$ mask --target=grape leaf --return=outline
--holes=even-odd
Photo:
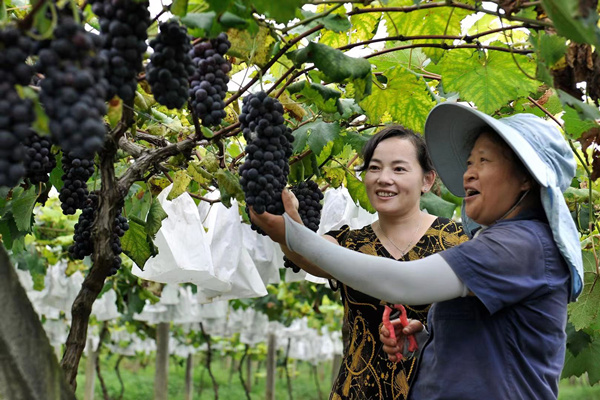
[[[383,54],[370,58],[370,62],[377,67],[377,70],[383,72],[389,69],[399,67],[397,66],[402,66],[408,69],[419,68],[427,63],[428,58],[421,49],[406,49]]]
[[[129,225],[129,228],[121,239],[121,244],[123,252],[131,259],[142,269],[146,262],[149,258],[158,254],[155,246],[147,234],[145,223],[136,218],[132,218],[128,221]]]
[[[303,3],[303,0],[280,0],[276,1],[268,0],[253,0],[252,3],[258,14],[264,14],[272,18],[279,23],[283,23],[287,22],[295,17],[296,9],[300,8]]]
[[[386,13],[384,15],[387,31],[389,36],[395,36],[399,35],[412,36],[451,35],[461,35],[461,22],[471,11],[448,7],[443,8],[430,8],[408,12]],[[424,53],[429,56],[434,63],[437,63],[445,53],[444,49],[438,48],[424,48]],[[390,0],[389,7],[413,6],[415,4],[413,0]],[[440,39],[424,39],[422,40],[413,40],[412,43],[440,43]]]
[[[315,105],[324,112],[329,113],[334,113],[340,111],[339,99],[341,96],[341,92],[319,84],[311,83],[305,80],[290,85],[287,89],[290,94],[296,94],[295,99],[301,102]]]
[[[12,211],[17,228],[22,232],[30,232],[33,221],[33,211],[38,194],[34,185],[27,190],[23,192],[17,197],[13,197],[12,206]]]
[[[593,385],[600,381],[600,339],[596,336],[590,345],[584,349],[581,350],[577,356],[575,356],[568,350],[566,355],[564,367],[562,373],[562,378],[567,378],[573,376],[580,376],[587,371],[590,384]]]
[[[227,10],[231,4],[231,0],[206,0],[210,7],[210,10],[215,12],[219,14]]]
[[[597,128],[598,124],[593,120],[588,119],[582,120],[579,115],[577,111],[571,107],[564,107],[565,112],[562,117],[562,119],[564,122],[565,131],[571,139],[578,139],[583,133],[588,131],[593,128]]]
[[[219,22],[223,27],[230,28],[242,28],[248,26],[248,21],[241,17],[237,15],[230,12],[226,11],[219,18]]]
[[[401,67],[397,67],[386,72],[388,82],[385,88],[375,87],[372,94],[359,103],[364,110],[372,124],[378,124],[384,117],[387,114],[391,120],[417,132],[423,132],[425,120],[431,108],[436,104],[429,93],[425,82],[420,78]]]
[[[372,39],[375,35],[381,18],[381,14],[373,13],[364,13],[362,14],[355,14],[350,17],[350,22],[352,26],[352,30],[350,33],[350,42],[354,43],[366,41]],[[366,8],[373,8],[371,7],[363,7]]]
[[[589,327],[600,328],[598,319],[600,310],[597,305],[600,303],[600,285],[596,284],[597,277],[595,270],[596,268],[595,259],[592,252],[588,251],[583,251],[584,277],[584,286],[581,294],[577,302],[571,303],[568,306],[570,321],[577,330],[583,329]]]
[[[216,17],[216,13],[213,11],[202,13],[189,13],[184,17],[181,20],[182,23],[191,29],[190,34],[195,37],[202,37],[210,32]]]
[[[336,33],[332,31],[324,31],[324,32],[319,39],[319,43],[333,48],[339,48],[348,45],[349,41],[349,37],[347,33]]]
[[[302,138],[306,135],[308,135],[307,142],[309,147],[315,155],[319,155],[325,146],[330,142],[335,140],[339,136],[341,128],[338,122],[331,123],[327,123],[322,120],[318,120],[304,125],[303,125],[293,132],[294,137],[300,136]]]
[[[173,0],[173,1],[169,9],[169,10],[172,14],[180,17],[184,17],[187,14],[188,0]],[[223,1],[219,2],[221,3],[221,4],[226,2]]]
[[[215,176],[217,180],[221,198],[222,203],[228,208],[231,207],[231,198],[235,198],[239,201],[242,201],[244,198],[244,194],[238,178],[233,174],[229,170],[221,169],[216,172]]]
[[[346,171],[346,180],[347,188],[353,200],[359,204],[364,209],[371,213],[375,213],[376,211],[372,206],[368,198],[367,194],[366,189],[362,181],[361,181],[352,174]]]
[[[298,68],[305,63],[313,63],[317,69],[323,73],[324,77],[327,82],[339,82],[337,83],[351,82],[361,90],[356,90],[355,97],[358,101],[371,93],[371,64],[366,60],[362,58],[355,58],[347,56],[341,51],[319,43],[310,42],[305,48],[287,53],[289,57]]]
[[[175,174],[173,180],[173,186],[167,197],[167,200],[172,200],[178,197],[186,191],[188,186],[192,179],[186,172],[185,170],[178,170]]]
[[[267,64],[271,56],[271,50],[275,42],[270,30],[264,26],[260,26],[256,34],[252,34],[248,30],[232,29],[228,31],[228,36],[231,43],[231,47],[228,54],[238,57],[243,60],[261,66]]]
[[[308,137],[308,130],[304,129],[299,129],[292,132],[293,137],[294,135],[293,150],[292,148],[293,153],[298,153],[304,149],[307,143]]]
[[[332,13],[325,16],[316,20],[317,23],[323,24],[325,29],[338,33],[348,31],[352,26],[348,18],[345,14]]]
[[[156,198],[152,198],[152,202],[146,219],[146,231],[149,236],[154,239],[156,234],[162,226],[162,220],[168,217],[161,204]]]
[[[598,47],[600,46],[600,29],[598,26],[598,13],[590,7],[586,12],[589,12],[587,16],[582,15],[578,0],[542,0],[542,6],[551,19],[556,30],[559,34],[578,43],[588,43]]]
[[[565,108],[568,106],[573,108],[577,112],[579,116],[582,120],[595,120],[600,119],[600,111],[595,107],[582,101],[559,89],[558,92],[559,97]]]
[[[421,196],[420,203],[421,209],[426,209],[430,215],[431,214],[451,219],[457,206],[453,203],[449,202],[434,194],[429,191]]]
[[[522,55],[518,55],[497,51],[490,51],[486,52],[469,49],[457,49],[449,52],[439,64],[442,83],[446,92],[458,91],[462,100],[473,102],[481,112],[490,114],[509,102],[519,97],[525,97],[531,92],[535,91],[539,85],[538,81],[530,79],[521,70],[525,71],[530,76],[535,75],[536,64],[534,59]],[[514,57],[521,68],[516,68]]]

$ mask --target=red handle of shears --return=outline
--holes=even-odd
[[[396,340],[395,330],[390,320],[390,316],[392,309],[386,305],[384,309],[382,320],[384,325],[388,330],[392,339]],[[404,305],[397,304],[393,307],[398,310],[400,313],[399,319],[402,327],[406,327],[409,323]],[[418,349],[418,345],[413,334],[407,336],[409,341],[409,345],[408,349],[410,352],[414,352]],[[403,355],[400,353],[396,354],[397,361],[403,360]]]

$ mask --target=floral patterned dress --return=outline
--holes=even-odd
[[[344,324],[349,330],[348,340],[344,347],[344,353],[341,367],[332,389],[330,400],[405,399],[415,374],[418,359],[414,358],[398,363],[389,362],[379,339],[379,327],[381,323],[385,302],[355,290],[341,282],[334,281],[332,286],[340,289],[344,308]],[[416,260],[444,250],[467,240],[461,225],[445,218],[438,217],[414,247],[407,252],[399,261]],[[326,234],[333,237],[344,247],[367,254],[393,258],[379,240],[370,225],[357,230],[350,230],[347,225],[338,230]],[[406,307],[408,318],[417,319],[426,324],[427,314],[430,304],[420,306]]]

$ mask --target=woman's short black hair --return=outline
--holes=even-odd
[[[435,171],[434,167],[429,155],[424,138],[411,130],[399,125],[390,125],[381,130],[371,137],[364,146],[362,150],[363,165],[357,169],[361,172],[364,171],[368,168],[375,150],[378,145],[383,141],[390,138],[395,137],[408,140],[412,143],[416,151],[418,161],[424,173]]]

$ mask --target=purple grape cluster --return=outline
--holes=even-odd
[[[247,205],[252,207],[259,215],[266,211],[273,214],[282,215],[284,210],[281,198],[281,191],[286,187],[289,170],[288,159],[292,153],[291,143],[294,139],[289,128],[284,125],[283,108],[279,101],[268,96],[263,91],[245,97],[239,119],[243,133],[247,143],[245,148],[246,159],[239,169],[241,185],[245,195]],[[252,225],[253,229],[258,230],[256,226]]]
[[[74,259],[81,259],[92,254],[93,252],[92,231],[96,216],[96,211],[98,208],[98,197],[95,193],[91,193],[87,198],[85,204],[79,217],[78,223],[75,225],[74,242],[68,249],[70,256]],[[120,238],[124,236],[125,232],[130,228],[126,218],[119,212],[115,219],[111,241],[111,247],[114,254],[113,262],[108,275],[110,276],[116,274],[121,265],[122,261],[120,257],[122,250]]]
[[[19,30],[14,28],[7,28],[0,31],[0,82],[6,83],[11,86],[16,84],[24,86],[29,85],[34,71],[32,67],[25,62],[28,57],[32,54],[33,48],[33,41]]]
[[[55,168],[56,164],[55,156],[51,150],[52,145],[50,137],[45,136],[41,136],[31,129],[28,135],[23,142],[24,150],[24,165],[26,169],[26,178],[33,184],[45,183],[49,181],[49,173]]]
[[[92,11],[98,16],[101,34],[104,44],[103,57],[108,61],[108,78],[110,85],[106,99],[111,99],[115,94],[127,102],[133,100],[137,86],[137,74],[143,70],[142,60],[147,49],[147,31],[151,21],[148,9],[149,5],[148,1],[120,0],[92,0]]]
[[[292,187],[291,190],[298,200],[299,204],[298,210],[303,223],[306,227],[315,232],[318,230],[319,226],[322,207],[321,202],[324,196],[316,182],[309,180]],[[293,269],[293,272],[299,272],[300,268],[285,256],[284,257],[284,267]]]
[[[226,96],[229,79],[228,74],[231,70],[231,63],[224,58],[231,45],[225,33],[221,33],[216,38],[196,44],[189,53],[192,59],[196,69],[190,79],[190,84],[189,95],[192,108],[197,117],[202,120],[202,125],[207,127],[219,125],[222,119],[226,116],[224,100]]]
[[[191,49],[190,37],[188,36],[186,28],[175,21],[160,23],[160,31],[156,38],[149,43],[154,50],[146,69],[146,77],[157,102],[169,108],[181,108],[188,99],[189,83],[188,79],[194,72],[194,67],[189,53]]]
[[[64,184],[59,193],[59,199],[61,202],[61,207],[65,215],[73,215],[78,209],[82,209],[88,205],[88,195],[87,180],[95,173],[95,168],[93,160],[75,157],[73,158],[63,152],[62,163],[62,168],[64,173],[61,178]]]
[[[45,76],[40,83],[41,90],[40,100],[49,118],[49,127],[54,142],[62,148],[63,152],[74,158],[92,159],[95,153],[102,148],[106,133],[106,129],[103,118],[107,111],[105,101],[108,83],[105,77],[106,63],[98,53],[101,42],[99,36],[89,33],[70,16],[61,15],[59,22],[54,31],[54,38],[39,45],[37,70]]]
[[[35,119],[35,115],[32,102],[26,99],[21,99],[14,88],[7,83],[0,83],[0,115],[0,186],[11,187],[15,186],[26,173],[23,161],[25,154],[22,143],[28,135],[31,124]]]

